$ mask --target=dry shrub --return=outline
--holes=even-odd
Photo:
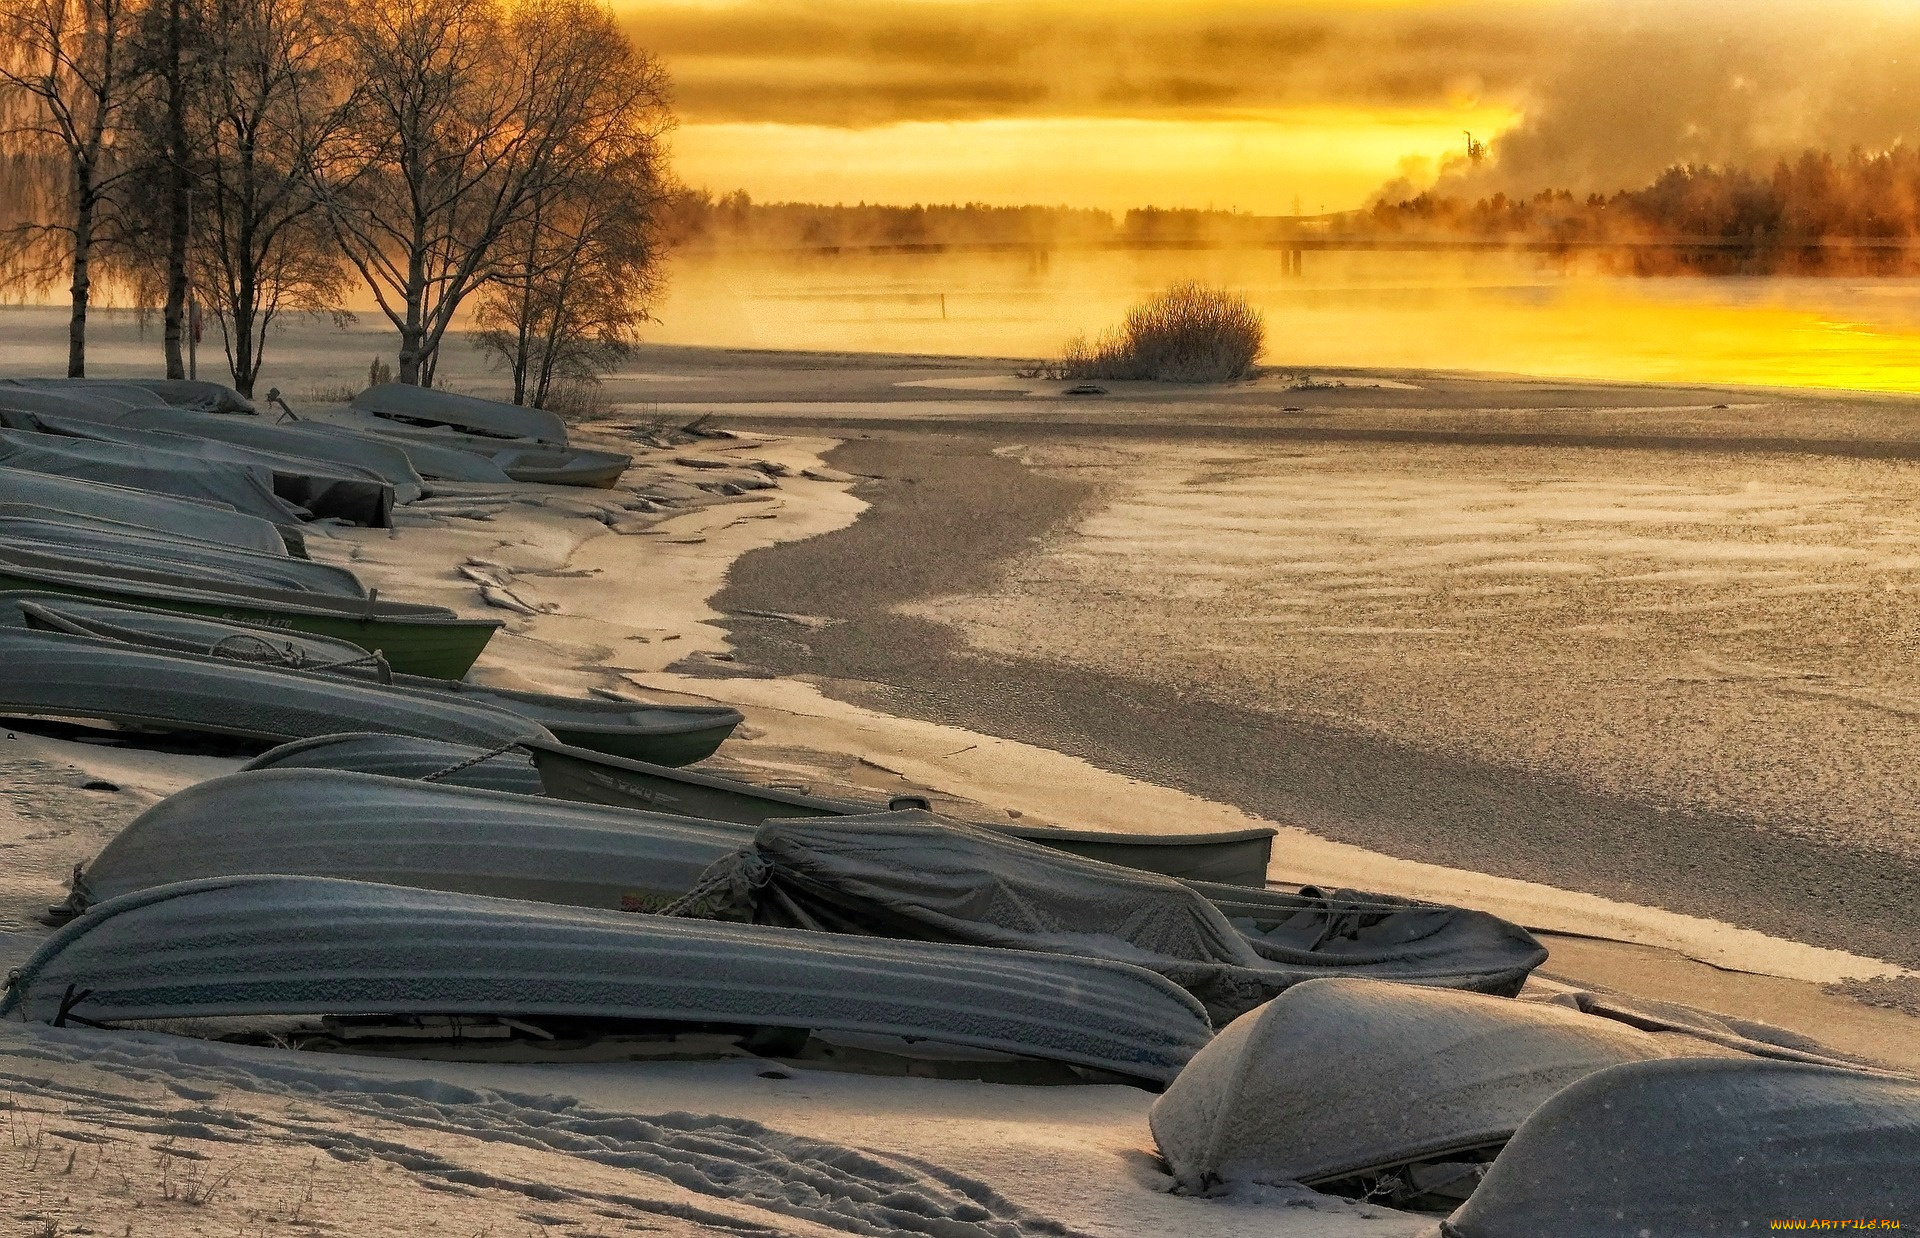
[[[1264,345],[1264,319],[1245,297],[1190,281],[1174,285],[1151,300],[1132,308],[1121,326],[1091,344],[1082,337],[1071,342],[1058,362],[1046,368],[1058,377],[1069,379],[1149,380],[1188,383],[1236,381],[1250,376]]]

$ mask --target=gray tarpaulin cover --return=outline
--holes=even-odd
[[[163,432],[215,440],[295,458],[307,459],[376,476],[393,486],[397,503],[410,503],[422,496],[423,481],[404,452],[397,447],[365,439],[308,434],[253,418],[214,415],[182,408],[152,407],[128,411],[113,420],[116,426],[138,430]]]
[[[1087,859],[923,812],[911,811],[838,818],[789,818],[766,822],[755,837],[757,875],[751,915],[760,922],[1119,959],[1159,971],[1196,994],[1220,1023],[1315,975],[1358,975],[1462,988],[1512,991],[1546,954],[1524,930],[1487,915],[1446,908],[1395,908],[1361,915],[1336,904],[1320,907],[1317,930],[1279,960],[1264,954],[1208,900],[1178,880]],[[1420,932],[1401,932],[1393,922],[1401,915],[1418,920]]]
[[[1219,1182],[1309,1183],[1502,1143],[1537,1106],[1573,1081],[1612,1065],[1667,1056],[1654,1037],[1611,1021],[1558,1007],[1355,978],[1306,981],[1228,1025],[1152,1106],[1149,1126],[1178,1181],[1196,1191]]]
[[[231,387],[203,380],[177,379],[122,379],[117,381],[150,391],[160,400],[169,405],[219,414],[258,414],[258,407]]]
[[[249,770],[293,768],[340,769],[414,780],[465,763],[482,754],[469,747],[437,740],[380,733],[359,732],[329,735],[294,741],[272,749],[242,767]],[[443,783],[531,795],[543,794],[540,777],[526,752],[515,750],[469,765],[438,780]]]
[[[169,452],[211,462],[263,467],[271,472],[274,490],[280,498],[318,518],[333,518],[368,527],[390,527],[396,488],[374,470],[184,433],[136,428],[126,424],[124,416],[109,423],[48,416],[34,416],[34,429],[96,443],[119,445],[142,453]]]
[[[262,667],[228,659],[154,651],[77,635],[0,627],[0,712],[103,720],[127,724],[281,741],[345,731],[381,730],[462,740],[490,749],[519,738],[546,736],[543,727],[512,713],[451,700],[445,696],[355,681],[331,674]]]
[[[94,1021],[246,1015],[493,1015],[668,1020],[895,1035],[1062,1061],[1155,1081],[1169,1080],[1212,1034],[1202,1011],[1185,992],[1145,969],[1095,960],[628,914],[319,878],[259,876],[210,879],[161,887],[101,904],[57,932],[21,967],[0,1007],[0,1015],[47,1023],[71,1017]]]
[[[109,421],[132,410],[126,401],[103,397],[80,390],[62,391],[0,383],[0,423],[17,428],[33,429],[32,418],[37,415],[52,415],[80,419]]]
[[[0,466],[126,487],[176,497],[224,504],[235,510],[280,524],[298,523],[304,513],[275,494],[273,472],[262,466],[204,460],[177,452],[150,450],[63,436],[13,430],[0,430]]]
[[[351,401],[352,408],[386,418],[447,426],[508,438],[522,438],[563,446],[568,442],[565,423],[552,412],[400,383],[390,383],[369,388]]]
[[[488,456],[461,450],[455,447],[378,432],[383,427],[398,428],[396,424],[369,417],[364,424],[348,426],[330,422],[309,421],[286,427],[309,436],[361,441],[394,448],[404,453],[412,467],[424,478],[444,481],[507,484],[513,480]]]
[[[1449,1238],[1624,1238],[1766,1233],[1773,1219],[1902,1221],[1920,1216],[1920,1083],[1825,1067],[1741,1059],[1681,1059],[1620,1066],[1589,1076],[1556,1095],[1525,1121],[1472,1196],[1440,1229]]]
[[[237,511],[230,505],[155,495],[130,486],[58,477],[49,474],[0,466],[0,503],[22,505],[84,517],[94,517],[267,553],[286,553],[286,542],[272,523]]]
[[[74,908],[175,881],[255,873],[332,877],[623,911],[654,911],[690,890],[706,866],[749,840],[748,826],[585,805],[514,794],[332,770],[281,769],[239,773],[202,782],[167,798],[129,823],[87,867],[75,887]]]

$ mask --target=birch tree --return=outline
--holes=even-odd
[[[200,21],[207,30],[201,69],[186,115],[190,142],[198,157],[193,269],[218,325],[235,389],[250,397],[263,365],[271,329],[288,312],[328,312],[341,319],[347,276],[313,187],[314,171],[324,165],[343,116],[348,91],[343,65],[318,14],[307,0],[201,0]]]
[[[589,46],[568,21],[599,10],[580,3],[527,0],[505,9],[492,0],[340,0],[333,28],[348,54],[356,89],[336,158],[318,176],[318,191],[338,244],[400,336],[398,381],[431,385],[441,345],[461,306],[492,274],[503,234],[530,214],[548,186],[568,175],[572,138],[592,124],[597,68],[581,57]]]
[[[593,382],[630,353],[659,285],[659,216],[670,190],[662,138],[671,124],[666,74],[657,61],[632,46],[604,12],[585,4],[550,4],[545,19],[564,23],[576,46],[569,56],[587,66],[590,100],[582,114],[583,123],[557,158],[558,171],[533,198],[530,211],[505,232],[498,261],[476,316],[476,345],[495,356],[512,375],[514,403],[549,408],[557,381]]]

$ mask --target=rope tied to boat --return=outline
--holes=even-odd
[[[420,781],[433,782],[446,778],[505,754],[514,749],[522,746],[523,742],[520,738],[506,742],[493,749],[478,754],[470,758],[420,777]]]
[[[707,867],[689,891],[653,913],[662,916],[719,920],[751,920],[756,893],[771,883],[774,866],[754,848],[748,848],[721,858]]]
[[[300,663],[301,669],[316,671],[329,671],[368,666],[375,668],[377,681],[389,685],[392,681],[392,671],[381,650],[376,650],[358,657],[322,663]]]

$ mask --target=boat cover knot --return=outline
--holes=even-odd
[[[0,1016],[45,1023],[64,1018],[108,1026],[132,1020],[266,1016],[422,1015],[670,1022],[895,1036],[1047,1059],[1155,1083],[1170,1081],[1212,1034],[1203,1010],[1187,993],[1146,969],[1106,961],[928,943],[892,941],[608,911],[313,877],[239,876],[181,882],[124,895],[96,906],[46,939],[0,1004]]]
[[[755,834],[754,849],[769,868],[764,881],[743,885],[720,873],[708,898],[737,889],[744,897],[716,912],[722,917],[827,931],[961,943],[1110,959],[1150,968],[1193,992],[1222,1023],[1317,975],[1355,975],[1501,993],[1514,992],[1546,953],[1524,930],[1484,914],[1361,896],[1314,896],[1289,902],[1280,923],[1239,928],[1202,893],[1176,879],[1081,857],[991,830],[912,810],[859,816],[771,819]]]

